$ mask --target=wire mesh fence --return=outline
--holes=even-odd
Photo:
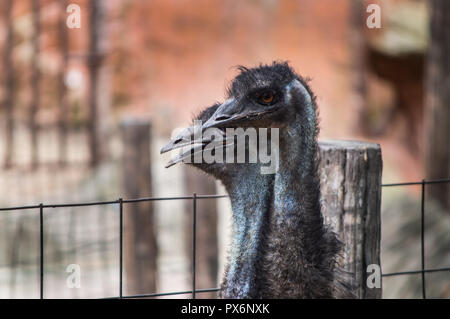
[[[70,208],[92,206],[106,206],[113,205],[118,207],[118,229],[119,237],[118,241],[119,251],[118,264],[119,262],[119,284],[117,296],[108,297],[114,299],[137,298],[144,298],[191,294],[192,299],[196,299],[196,294],[210,292],[217,292],[221,289],[216,287],[204,289],[198,289],[196,285],[196,263],[197,247],[196,243],[197,219],[197,200],[226,198],[229,195],[200,195],[195,193],[191,196],[165,197],[152,197],[129,199],[125,199],[119,198],[115,200],[54,204],[42,204],[8,207],[0,208],[0,212],[13,211],[38,211],[39,215],[39,298],[44,299],[45,273],[45,249],[44,236],[46,229],[44,219],[45,213],[49,210],[57,208]],[[156,201],[175,201],[177,200],[192,200],[192,209],[193,213],[192,228],[192,277],[191,290],[175,291],[168,292],[125,295],[123,292],[123,277],[124,273],[123,260],[123,253],[124,249],[123,240],[124,226],[123,228],[124,206],[128,204],[133,203]],[[426,262],[425,257],[426,253],[425,238],[426,229],[425,225],[426,213],[425,207],[426,195],[426,185],[435,184],[450,183],[450,178],[447,179],[425,180],[414,182],[383,184],[382,188],[391,187],[406,187],[414,185],[421,187],[420,214],[420,249],[421,265],[420,269],[408,271],[401,270],[382,274],[382,277],[421,275],[422,299],[427,298],[426,277],[427,273],[443,272],[450,271],[450,266],[437,268],[426,268]]]

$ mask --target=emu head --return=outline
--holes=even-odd
[[[227,99],[221,104],[214,104],[203,111],[195,120],[202,122],[198,125],[194,125],[186,129],[161,150],[161,153],[183,147],[188,148],[169,162],[167,167],[183,161],[190,163],[220,179],[226,170],[237,169],[235,165],[226,161],[226,154],[232,152],[238,152],[235,137],[227,135],[227,129],[234,128],[251,128],[260,129],[279,128],[281,134],[296,135],[300,138],[308,140],[315,139],[317,134],[316,121],[316,108],[313,95],[307,85],[305,80],[295,73],[287,63],[274,63],[270,65],[264,65],[254,68],[239,67],[240,72],[233,81],[227,92]],[[196,162],[192,157],[207,150],[215,152],[220,150],[225,163],[218,163]],[[208,130],[214,132],[206,137],[201,134]],[[247,143],[245,147],[246,154],[251,150]],[[272,138],[269,130],[268,139]],[[284,143],[282,138],[280,143]]]

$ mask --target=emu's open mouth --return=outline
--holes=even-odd
[[[167,163],[166,168],[170,167],[178,163],[186,160],[190,163],[193,163],[192,159],[195,155],[204,151],[209,151],[226,148],[234,145],[234,137],[227,137],[225,133],[224,129],[214,128],[209,128],[208,136],[212,136],[211,138],[203,136],[200,126],[192,126],[181,132],[177,137],[173,139],[165,146],[161,149],[160,154],[183,147],[183,151],[173,158]]]

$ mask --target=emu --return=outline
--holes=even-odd
[[[222,104],[214,104],[203,111],[196,119],[202,121],[201,131],[211,128],[220,130],[224,138],[214,144],[215,149],[225,150],[224,154],[236,151],[236,143],[226,135],[225,129],[230,127],[279,128],[278,150],[279,154],[278,170],[273,174],[261,174],[262,163],[191,163],[196,167],[220,180],[229,194],[233,212],[232,245],[219,295],[223,298],[349,298],[353,297],[350,287],[346,285],[336,260],[342,245],[335,234],[324,223],[320,203],[320,188],[318,174],[318,148],[317,139],[318,131],[317,108],[314,96],[305,79],[295,73],[287,63],[274,62],[270,65],[261,65],[255,68],[239,67],[240,72],[229,87],[226,101]],[[214,140],[195,140],[195,127],[189,127],[161,150],[162,153],[181,147],[188,149],[167,164],[171,166],[205,150],[206,145]],[[247,144],[245,151],[250,151]]]

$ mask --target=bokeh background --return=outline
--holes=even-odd
[[[152,196],[172,197],[193,194],[224,194],[222,187],[181,167],[163,169],[169,157],[159,155],[159,149],[167,141],[175,128],[188,126],[194,114],[214,102],[223,100],[226,87],[236,74],[238,65],[251,66],[274,61],[288,61],[299,74],[311,78],[311,86],[317,97],[321,120],[321,138],[366,140],[381,143],[384,163],[383,183],[449,178],[449,98],[450,68],[436,51],[441,47],[445,55],[450,39],[450,17],[433,10],[433,6],[450,9],[445,1],[405,0],[364,1],[352,0],[152,0],[1,0],[0,8],[0,208],[42,203],[68,203]],[[110,297],[118,295],[118,208],[114,205],[50,209],[45,214],[45,296],[49,298]],[[134,217],[148,211],[138,225],[129,219],[125,221],[126,242],[125,293],[130,294],[189,290],[190,284],[190,201],[176,200],[129,205],[124,213]],[[39,217],[37,211],[0,211],[0,298],[39,298]],[[382,268],[384,273],[420,269],[420,187],[383,188],[382,213]],[[207,199],[199,203],[207,245],[200,243],[199,288],[218,287],[228,246],[230,211],[227,199]],[[426,187],[426,268],[450,267],[450,187],[444,183]],[[413,276],[384,277],[384,298],[421,298],[421,276]],[[450,298],[449,272],[427,273],[428,297]],[[373,2],[381,7],[381,29],[368,29],[366,7]],[[68,288],[66,267],[71,264],[81,265],[81,288]],[[69,4],[78,4],[81,16],[81,28],[67,28]],[[135,169],[123,163],[130,153],[149,158]],[[148,136],[126,135],[131,126],[142,127]],[[443,26],[430,37],[433,24]],[[140,192],[133,189],[132,184],[142,186]],[[145,236],[133,236],[138,231]]]

